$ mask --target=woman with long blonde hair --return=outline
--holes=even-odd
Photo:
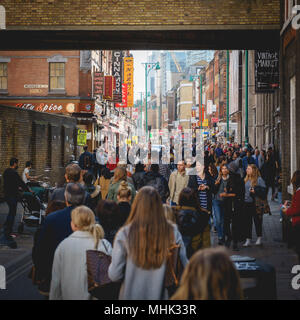
[[[171,300],[241,300],[243,297],[239,275],[228,254],[223,247],[220,247],[200,250],[193,255],[184,271],[181,279],[179,288],[172,297]]]
[[[133,203],[131,211],[124,227],[120,229],[114,241],[112,257],[112,262],[109,268],[109,277],[113,281],[123,280],[119,298],[128,300],[135,299],[154,300],[168,298],[167,290],[163,288],[166,266],[166,261],[168,253],[168,249],[175,243],[180,245],[180,258],[184,267],[187,262],[186,253],[182,238],[176,226],[167,221],[159,193],[152,187],[143,187],[139,191]]]
[[[257,214],[255,203],[255,197],[257,196],[257,192],[264,193],[266,190],[266,186],[264,181],[261,177],[258,168],[253,164],[249,164],[246,170],[245,185],[245,200],[244,198],[245,208],[244,212],[245,218],[245,233],[246,241],[243,246],[247,247],[251,245],[252,233],[252,221],[254,221],[257,237],[256,245],[262,245],[262,233],[263,215],[258,213]]]
[[[123,167],[117,167],[115,170],[114,174],[114,178],[113,176],[108,192],[107,197],[108,200],[112,200],[116,202],[117,202],[117,199],[118,191],[122,181],[127,181],[127,176],[126,169]],[[131,204],[136,194],[136,192],[134,186],[130,183],[128,181],[128,185],[130,188],[132,193]]]
[[[71,216],[71,225],[73,232],[71,235],[60,243],[55,252],[52,272],[52,276],[50,292],[50,300],[89,300],[91,297],[88,291],[88,285],[86,265],[86,251],[95,249],[111,255],[112,249],[110,243],[104,239],[104,232],[102,227],[95,222],[95,216],[92,210],[85,206],[79,206],[72,211]]]

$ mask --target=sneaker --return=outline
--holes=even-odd
[[[261,246],[262,244],[262,237],[258,237],[256,242],[255,245],[257,246]]]
[[[243,247],[247,247],[251,246],[251,239],[248,239],[247,237],[245,244],[244,242]]]

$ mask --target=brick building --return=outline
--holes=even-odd
[[[279,108],[282,129],[281,134],[282,163],[283,185],[283,198],[290,197],[293,192],[290,182],[292,176],[295,171],[300,168],[300,80],[300,46],[300,33],[299,28],[292,27],[292,21],[299,13],[292,10],[293,6],[297,4],[296,1],[281,1],[283,8],[281,15],[282,26],[281,31],[281,61],[280,76],[281,74],[280,85],[281,89],[280,94],[280,110]]]
[[[16,156],[19,160],[19,173],[22,174],[26,161],[32,161],[35,174],[49,177],[52,185],[56,182],[62,183],[64,176],[64,167],[70,161],[70,156],[74,154],[76,146],[76,119],[71,117],[60,115],[45,113],[0,105],[0,123],[1,141],[0,164],[1,175],[5,169],[9,166],[9,159]]]

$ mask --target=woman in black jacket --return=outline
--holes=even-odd
[[[208,211],[200,206],[198,198],[196,192],[190,188],[184,188],[181,192],[179,196],[179,206],[174,207],[176,215],[176,220],[178,227],[183,239],[185,245],[188,258],[192,256],[194,252],[204,247],[203,239],[203,235],[204,231],[208,225],[208,220],[209,218]]]
[[[213,191],[216,196],[216,199],[222,200],[221,206],[224,213],[224,227],[225,245],[229,248],[233,240],[233,249],[238,251],[238,240],[242,240],[241,238],[242,236],[239,231],[242,227],[242,221],[241,216],[243,208],[243,203],[245,190],[244,183],[240,176],[237,172],[239,169],[238,163],[232,162],[228,165],[222,165],[220,168],[220,173],[223,174],[223,178],[227,176],[228,177],[225,183],[222,183],[221,176],[216,182],[213,188]],[[219,190],[222,185],[223,190]]]

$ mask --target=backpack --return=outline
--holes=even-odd
[[[83,161],[85,170],[86,169],[88,169],[92,167],[92,163],[90,155],[85,155]]]
[[[157,190],[163,200],[163,197],[164,199],[166,190],[165,192],[164,184],[161,177],[155,177],[155,178],[150,180],[147,184],[147,186],[150,186]]]

